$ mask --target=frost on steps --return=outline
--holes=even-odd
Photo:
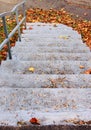
[[[37,23],[27,23],[27,30],[24,30],[22,37],[22,42],[16,42],[16,46],[12,49],[13,59],[11,62],[7,57],[7,61],[3,61],[0,67],[0,107],[0,125],[5,122],[9,125],[17,126],[17,121],[22,120],[28,122],[30,118],[35,117],[39,118],[41,121],[41,125],[61,125],[65,126],[70,124],[70,126],[75,123],[71,121],[77,119],[75,120],[91,121],[91,116],[89,116],[91,112],[91,75],[84,74],[84,70],[85,71],[90,68],[91,64],[91,54],[89,48],[82,42],[81,37],[78,33],[71,28],[61,24],[59,24],[55,27],[53,24]],[[34,72],[29,72],[29,67],[34,67]],[[28,29],[32,26],[32,30]]]

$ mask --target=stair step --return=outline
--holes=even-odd
[[[49,40],[45,41],[46,40],[41,40],[41,38],[38,42],[38,39],[33,40],[23,39],[22,42],[18,42],[17,40],[16,45],[17,46],[18,44],[19,47],[24,46],[30,47],[31,46],[37,46],[42,47],[46,46],[51,47],[68,47],[77,48],[75,47],[79,48],[78,47],[88,48],[86,44],[81,42],[75,42],[77,41],[73,42],[74,41],[70,42],[66,41],[67,42],[63,41],[64,42],[55,41],[55,39],[50,41]]]
[[[69,89],[65,88],[55,89],[45,89],[37,88],[33,90],[34,89],[28,88],[20,88],[16,87],[18,88],[0,88],[0,93],[1,91],[2,95],[0,95],[0,110],[7,110],[9,109],[13,111],[25,109],[25,110],[29,110],[33,109],[37,110],[46,111],[46,109],[47,109],[52,112],[58,110],[59,112],[66,111],[78,111],[82,110],[84,111],[88,109],[90,109],[91,105],[91,101],[87,101],[91,99],[91,88],[77,89],[79,88],[72,89],[74,88]],[[4,102],[6,98],[8,98],[7,102],[8,103]],[[11,102],[12,100],[13,104],[11,106]],[[55,107],[59,106],[58,107],[58,108]],[[7,108],[6,106],[7,104]]]
[[[30,67],[33,67],[34,69],[34,74],[62,74],[60,75],[69,74],[84,74],[85,71],[91,68],[91,62],[85,61],[21,61],[11,60],[13,61],[9,60],[11,61],[6,61],[2,62],[2,64],[0,68],[1,69],[0,73],[6,73],[6,72],[10,74],[10,73],[23,74],[31,74],[31,72],[29,70]]]
[[[41,125],[64,124],[73,124],[72,120],[72,118],[74,122],[75,118],[78,122],[79,120],[84,120],[86,121],[91,120],[91,117],[89,116],[91,112],[91,88],[83,89],[66,89],[68,88],[62,89],[41,89],[37,88],[33,90],[34,89],[28,88],[20,88],[16,87],[18,88],[0,88],[0,92],[2,93],[0,96],[0,112],[1,110],[0,117],[0,123],[1,121],[5,121],[7,120],[8,125],[17,125],[17,121],[21,121],[19,120],[21,119],[28,122],[32,117],[36,117],[36,118],[40,119],[40,121]]]
[[[44,33],[51,34],[56,34],[57,36],[57,34],[61,35],[61,34],[70,36],[75,35],[73,36],[78,36],[78,38],[81,38],[81,35],[76,31],[72,29],[74,28],[70,27],[66,26],[67,25],[60,24],[56,24],[57,25],[55,28],[55,24],[51,24],[50,23],[42,25],[36,23],[28,25],[27,26],[27,30],[22,31],[25,33],[29,33],[34,34],[36,33],[37,35],[41,33],[42,34],[46,34]],[[32,29],[29,28],[33,27],[32,28]]]
[[[50,61],[55,60],[73,60],[76,61],[74,60],[79,61],[89,61],[90,60],[91,62],[91,53],[33,53],[33,52],[25,54],[27,53],[23,52],[24,53],[21,52],[19,53],[13,54],[13,59],[20,60],[30,61],[31,60],[42,60],[40,61],[45,60],[52,60]]]
[[[40,75],[36,74],[24,74],[26,75],[22,74],[10,74],[10,75],[7,73],[1,73],[0,76],[0,87],[14,88],[18,87],[16,88],[91,88],[91,75],[80,74],[76,75],[77,74],[73,75],[75,74],[67,75],[53,75],[45,74],[47,75],[43,74]]]
[[[21,52],[27,52],[25,53],[30,52],[32,52],[37,53],[35,52],[39,53],[37,52],[41,53],[44,52],[44,53],[48,52],[48,53],[52,52],[56,52],[63,53],[65,52],[70,53],[85,53],[90,52],[90,49],[86,47],[59,47],[61,48],[57,47],[46,47],[48,46],[45,47],[41,46],[43,47],[34,46],[30,46],[29,48],[25,46],[21,46],[21,47],[17,45],[18,46],[16,46],[12,48],[12,52],[14,53],[18,52],[16,53]]]
[[[37,39],[37,43],[39,41],[43,41],[41,42],[46,41],[53,42],[54,39],[56,43],[58,40],[60,42],[64,42],[73,43],[71,42],[75,43],[73,42],[78,43],[83,43],[82,38],[81,40],[81,35],[79,35],[79,36],[75,34],[72,32],[70,35],[69,31],[67,35],[64,31],[64,33],[62,32],[59,34],[57,31],[58,30],[55,30],[53,35],[53,32],[41,33],[43,32],[39,33],[32,34],[32,31],[31,33],[27,32],[27,33],[21,35],[22,40],[26,40],[35,41],[35,43]],[[40,31],[39,29],[38,32]]]
[[[74,32],[70,32],[72,33],[68,32],[69,33],[64,32],[63,31],[58,33],[59,30],[49,31],[48,33],[48,30],[45,34],[45,30],[44,28],[42,33],[41,30],[38,30],[38,33],[34,31],[36,33],[32,34],[34,33],[28,31],[20,36],[22,37],[20,38],[28,38],[28,39],[32,38],[35,39],[33,38],[40,39],[46,39],[44,38],[48,39],[52,39],[56,38],[54,39],[65,40],[69,40],[67,41],[71,40],[76,39],[79,41],[82,40],[81,37],[81,35],[77,36],[79,35],[76,35],[76,32],[74,35]]]

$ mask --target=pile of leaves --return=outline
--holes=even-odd
[[[70,123],[72,123],[76,125],[91,125],[91,120],[87,121],[81,120],[79,120],[75,118],[70,120],[65,120],[65,122]]]
[[[51,10],[45,10],[37,8],[35,9],[29,9],[27,12],[27,22],[37,22],[52,23],[59,23],[64,24],[68,26],[73,28],[74,30],[78,31],[79,34],[81,34],[83,41],[84,42],[90,47],[91,50],[91,21],[84,20],[80,18],[73,18],[73,14],[69,14],[68,11],[67,13],[63,7],[61,10],[49,9]],[[75,16],[78,17],[78,16],[79,15]]]

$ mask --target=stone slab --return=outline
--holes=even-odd
[[[26,88],[28,89],[24,88],[23,89],[19,88],[11,89],[13,88],[0,88],[0,125],[6,123],[7,125],[16,126],[18,121],[25,121],[29,126],[29,120],[33,117],[35,117],[39,119],[40,121],[40,125],[44,126],[49,125],[75,125],[74,122],[81,120],[86,121],[90,121],[91,119],[91,117],[89,116],[91,112],[91,88],[85,89],[37,89],[39,88],[32,90],[34,89]]]
[[[40,75],[36,74],[31,74],[33,75],[27,74],[10,74],[10,75],[7,73],[2,74],[1,72],[0,77],[0,87],[6,88],[5,87],[8,89],[9,88],[34,88],[32,89],[37,88],[91,88],[91,75],[80,74],[76,75],[78,74],[73,75],[75,74],[68,75],[64,74],[66,75],[55,75],[51,74],[53,75],[45,74],[47,75],[43,74]]]
[[[36,60],[34,61],[39,60],[52,60],[50,61],[55,60],[61,60],[59,61],[63,60],[67,60],[82,61],[91,61],[91,53],[81,53],[83,54],[79,53],[35,53],[31,52],[26,54],[25,52],[21,52],[19,53],[13,54],[13,59],[16,60],[22,60],[27,61]]]

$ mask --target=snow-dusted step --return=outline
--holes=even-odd
[[[62,74],[60,75],[69,74],[84,74],[86,70],[90,69],[91,67],[91,62],[87,61],[25,61],[9,60],[11,61],[6,61],[2,62],[2,64],[0,68],[1,69],[0,74],[3,73],[7,73],[11,74],[9,73],[15,74],[13,73],[18,74],[32,74],[30,70],[29,72],[29,68],[32,68],[30,67],[34,68],[34,72],[32,73],[37,74]]]
[[[22,52],[14,54],[13,55],[13,59],[20,60],[30,61],[33,60],[42,60],[40,61],[45,60],[72,60],[76,61],[74,60],[79,61],[91,61],[91,53],[35,53],[31,52],[29,53]]]
[[[87,45],[83,44],[83,42],[81,40],[77,40],[76,38],[68,40],[69,39],[63,40],[65,39],[60,39],[59,37],[59,39],[55,37],[52,38],[48,37],[40,38],[42,37],[31,37],[31,36],[30,34],[28,38],[27,36],[24,38],[22,38],[23,43],[24,42],[30,42],[31,43],[32,42],[37,45],[37,44],[41,42],[42,44],[46,42],[49,44],[49,43],[53,44],[57,45],[56,44],[60,43],[61,45],[61,43],[68,44],[72,44],[76,46],[75,44],[82,44],[85,46]]]
[[[16,53],[21,52],[27,52],[25,53],[30,52],[39,53],[37,52],[42,53],[40,52],[44,53],[49,52],[47,53],[53,52],[65,53],[63,52],[71,53],[85,53],[90,52],[90,49],[86,47],[50,47],[46,46],[48,47],[45,47],[41,46],[43,47],[34,46],[30,46],[29,48],[25,46],[21,46],[21,47],[17,45],[17,47],[16,45],[13,49],[12,47],[12,52],[14,53],[18,52]]]
[[[24,74],[26,75],[22,74],[13,74],[5,73],[1,73],[0,76],[0,87],[7,88],[91,88],[91,75],[84,74],[84,75],[82,74],[78,75],[74,74],[72,75],[56,75],[46,74],[48,75],[43,74],[39,75],[35,74]]]
[[[46,40],[39,39],[41,40],[36,39],[32,40],[34,39],[29,40],[27,39],[22,39],[22,42],[16,42],[16,46],[20,46],[18,47],[24,46],[28,47],[33,46],[46,47],[44,46],[53,47],[71,47],[75,48],[78,47],[76,48],[81,47],[85,48],[83,49],[88,48],[86,44],[85,43],[74,41],[76,42],[72,41],[68,42],[69,41],[65,41],[59,42],[61,41],[55,41],[55,39],[53,39],[50,41],[46,39]]]
[[[80,110],[85,112],[85,110],[91,110],[90,108],[91,106],[91,88],[77,89],[75,88],[74,90],[73,88],[71,89],[63,88],[65,89],[42,89],[37,88],[33,90],[34,89],[28,88],[9,88],[0,88],[0,93],[1,91],[2,95],[0,95],[0,112],[3,108],[4,111],[9,109],[13,111],[24,110],[30,110],[30,111],[34,109],[35,111],[38,110],[42,112],[46,112],[47,110],[51,112],[57,112],[55,111],[61,112],[68,111],[80,111]],[[89,99],[89,103],[88,101]]]
[[[65,32],[62,32],[61,34],[57,32],[55,34],[55,31],[58,31],[56,30],[55,29],[54,33],[52,33],[53,31],[52,32],[48,32],[48,30],[46,34],[45,32],[37,33],[39,32],[41,31],[39,29],[38,32],[35,32],[33,35],[32,32],[30,32],[26,31],[28,32],[21,35],[21,38],[27,38],[28,39],[32,38],[35,39],[33,38],[40,39],[41,38],[42,39],[46,38],[44,39],[48,38],[46,39],[53,39],[51,38],[55,39],[53,38],[60,40],[64,40],[62,39],[67,40],[69,40],[67,41],[73,40],[75,34],[74,33],[70,34],[69,31],[67,35]],[[76,35],[75,38],[76,39],[79,41],[82,39],[80,38],[81,36],[78,38],[78,35]],[[43,31],[45,31],[44,29]],[[59,30],[59,32],[60,32],[60,31]]]
[[[79,34],[78,33],[78,32],[72,29],[72,28],[62,24],[51,24],[47,23],[49,24],[34,23],[33,24],[31,23],[32,24],[27,24],[27,30],[24,30],[23,33],[25,34],[29,34],[29,33],[33,35],[37,34],[37,37],[39,35],[43,36],[41,35],[47,35],[45,34],[49,35],[48,34],[50,35],[61,36],[59,35],[64,36],[74,38],[74,36],[78,38],[76,39],[81,39],[81,35]]]
[[[71,125],[75,123],[71,121],[78,121],[80,120],[87,121],[91,120],[91,116],[89,116],[91,112],[91,88],[85,89],[66,89],[68,88],[62,89],[41,89],[37,88],[33,90],[34,89],[28,88],[19,88],[15,89],[9,88],[0,88],[1,95],[0,96],[0,112],[1,110],[0,117],[0,123],[2,126],[1,122],[3,122],[7,121],[7,124],[10,125],[16,126],[18,121],[22,121],[21,120],[29,124],[29,120],[33,117],[35,117],[40,120],[40,125],[62,125],[66,125],[70,124]]]

